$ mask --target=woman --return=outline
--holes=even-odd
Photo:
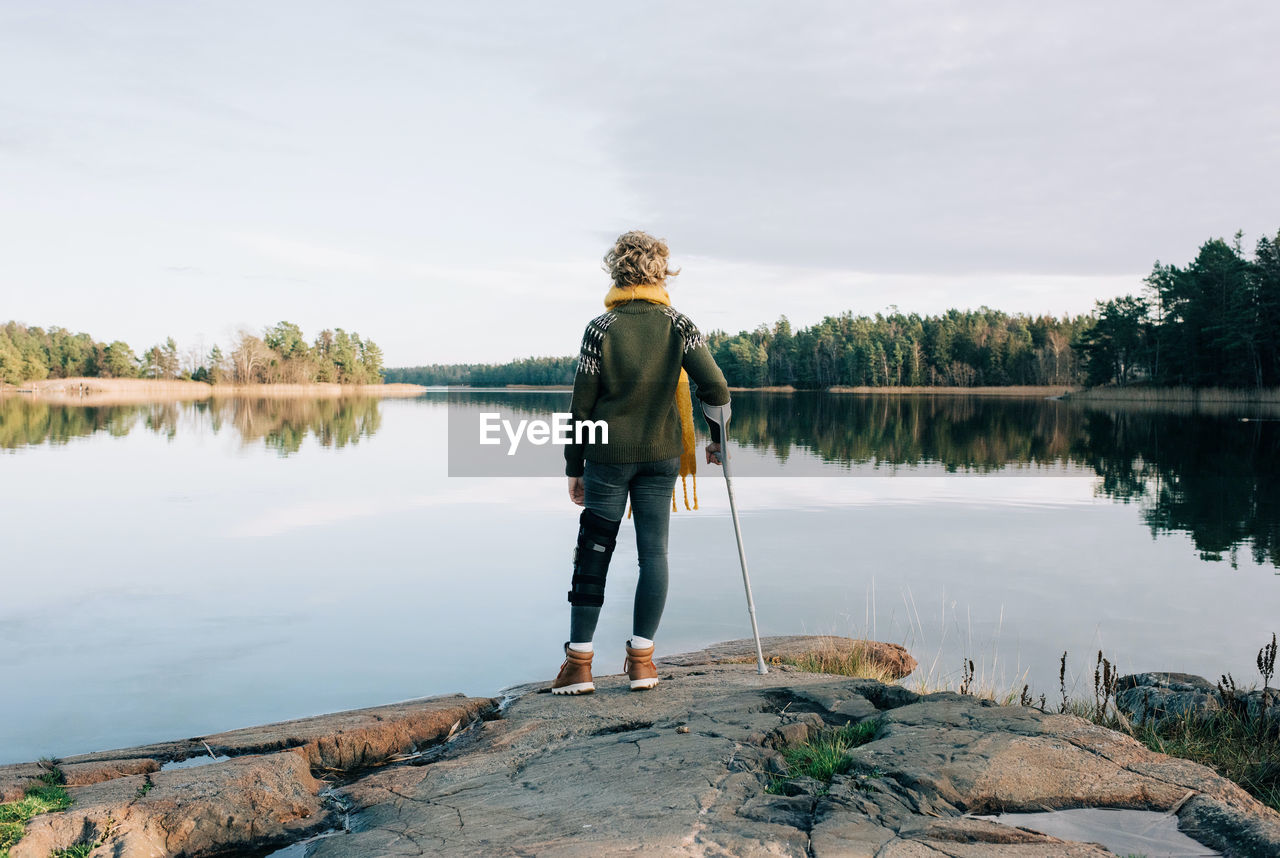
[[[688,378],[694,381],[699,399],[714,406],[730,401],[725,380],[693,322],[671,307],[664,280],[679,273],[668,269],[669,251],[665,242],[638,230],[621,235],[603,259],[614,284],[605,299],[606,312],[589,323],[582,341],[571,406],[574,421],[606,421],[609,440],[586,438],[565,448],[569,496],[582,507],[569,599],[571,606],[570,639],[565,644],[565,659],[551,689],[553,694],[580,694],[595,691],[591,673],[594,632],[603,601],[606,574],[629,496],[635,525],[639,570],[633,613],[633,633],[626,646],[624,666],[632,690],[652,688],[659,682],[652,658],[655,635],[666,600],[668,576],[667,551],[668,526],[676,476],[693,471],[693,427]],[[709,421],[712,442],[706,449],[706,462],[719,464],[719,427]]]

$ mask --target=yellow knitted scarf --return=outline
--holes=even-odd
[[[682,369],[680,373],[675,399],[681,425],[682,437],[682,450],[680,458],[680,472],[685,508],[690,509],[687,477],[693,477],[693,510],[698,508],[696,489],[696,463],[692,400],[688,374]],[[641,300],[663,305],[670,306],[671,302],[667,291],[662,284],[644,284],[626,288],[612,287],[603,301],[607,310],[620,304],[635,300]],[[673,489],[672,508],[674,512],[677,508],[675,494]]]

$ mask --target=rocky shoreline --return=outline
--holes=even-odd
[[[76,844],[93,844],[92,857],[262,855],[293,844],[284,854],[329,858],[390,855],[614,855],[647,854],[762,856],[1089,856],[1114,854],[1103,847],[982,818],[997,814],[1077,808],[1113,808],[1161,813],[1199,843],[1230,856],[1280,856],[1280,816],[1204,766],[1152,752],[1131,738],[1076,718],[949,693],[919,695],[901,686],[802,671],[782,662],[756,675],[749,640],[659,660],[661,684],[651,692],[631,693],[623,675],[597,676],[596,694],[566,698],[548,694],[548,681],[513,688],[503,697],[444,696],[57,761],[75,803],[67,810],[33,817],[10,858],[41,858]],[[853,767],[824,784],[804,778],[786,779],[785,749],[848,723],[872,722],[870,741],[847,752]],[[766,638],[766,655],[776,663],[818,648],[860,649],[896,674],[914,670],[914,661],[899,647],[836,638]],[[0,765],[0,799],[17,799],[51,764]]]

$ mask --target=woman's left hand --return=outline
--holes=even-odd
[[[583,506],[585,497],[584,483],[582,477],[568,477],[568,489],[570,498],[576,505]]]

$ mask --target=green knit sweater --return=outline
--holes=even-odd
[[[584,333],[570,407],[575,422],[580,420],[607,421],[609,442],[565,445],[566,475],[582,476],[585,460],[604,463],[622,463],[664,460],[680,455],[682,448],[680,421],[675,398],[681,368],[687,371],[700,400],[716,406],[729,402],[729,389],[701,334],[688,318],[670,307],[640,299],[618,305],[590,322]],[[718,426],[710,424],[713,439],[718,439]]]

